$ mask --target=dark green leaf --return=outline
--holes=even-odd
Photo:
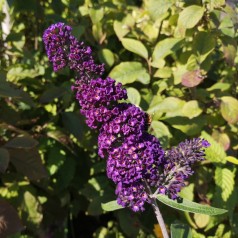
[[[6,142],[5,147],[10,148],[16,148],[21,149],[19,148],[29,149],[35,147],[37,144],[38,146],[38,141],[37,141],[34,139],[30,137],[26,136],[21,136],[23,137],[17,137],[11,140],[7,143]]]
[[[17,170],[17,171],[26,176],[31,180],[38,180],[44,178],[48,176],[47,172],[41,160],[40,154],[39,154],[38,150],[34,147],[29,149],[25,149],[13,148],[9,149],[10,155],[10,162],[14,165]]]
[[[0,233],[1,237],[5,238],[18,232],[19,232],[24,229],[24,228],[20,220],[16,210],[10,205],[7,201],[0,199],[0,218],[1,216],[0,225]]]
[[[192,232],[189,226],[184,224],[171,224],[170,228],[171,232],[171,238],[192,238]]]
[[[4,173],[6,170],[8,166],[9,162],[9,154],[8,150],[4,149],[5,148],[0,148],[0,173]]]

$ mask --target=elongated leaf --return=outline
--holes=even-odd
[[[21,98],[20,93],[21,95],[21,91],[18,89],[16,89],[10,86],[10,84],[6,82],[1,82],[0,85],[0,96],[2,97],[6,97]]]
[[[225,158],[228,162],[238,165],[238,159],[232,156],[228,156]]]
[[[163,195],[158,195],[157,198],[159,201],[173,208],[184,211],[194,213],[204,214],[213,216],[214,215],[218,215],[223,214],[227,212],[227,210],[199,204],[188,200],[183,198],[181,202],[177,202],[176,200],[169,199],[167,196]],[[112,211],[124,208],[122,206],[117,204],[117,201],[110,201],[112,202],[104,203],[102,205],[103,210],[108,211]]]
[[[146,59],[148,58],[148,52],[145,46],[140,41],[133,39],[124,38],[122,39],[121,40],[121,41],[124,47],[128,50]]]
[[[173,208],[184,211],[194,213],[204,214],[212,216],[216,215],[220,215],[226,213],[227,211],[228,210],[213,207],[196,203],[183,198],[181,202],[177,202],[176,200],[169,199],[167,196],[163,195],[158,195],[157,198],[159,201]]]
[[[171,238],[192,238],[192,232],[189,226],[184,224],[171,224],[170,228],[171,232]]]
[[[135,82],[137,80],[145,84],[148,84],[150,80],[150,77],[147,71],[142,65],[141,63],[137,62],[123,62],[113,68],[109,75],[109,76],[117,81],[117,82],[121,82],[123,85]]]
[[[135,88],[129,87],[131,88],[127,88],[127,91],[128,99],[130,102],[131,103],[137,106],[139,106],[141,100],[141,96],[139,92]]]
[[[202,17],[204,12],[204,8],[196,5],[191,5],[193,6],[186,7],[179,15],[178,21],[178,25],[183,27],[187,29],[192,28],[199,22]]]
[[[26,136],[21,136],[23,137],[17,137],[11,140],[7,143],[6,142],[5,147],[10,148],[17,148],[21,149],[19,148],[29,149],[35,147],[37,144],[38,146],[38,141],[37,141],[34,139],[30,137]]]

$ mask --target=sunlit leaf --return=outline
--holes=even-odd
[[[173,38],[167,38],[163,40],[158,42],[156,45],[152,55],[153,63],[154,64],[158,63],[158,61],[164,58],[168,55],[171,54],[180,48],[182,40],[181,39]]]
[[[131,103],[137,106],[139,106],[141,100],[141,96],[139,92],[135,88],[129,87],[131,88],[127,88],[127,91],[128,99],[130,102]]]
[[[229,96],[225,96],[221,98],[221,113],[224,119],[229,123],[234,124],[238,122],[238,100],[236,98]]]
[[[236,165],[238,165],[238,159],[232,156],[228,156],[224,158],[227,159],[225,160]]]
[[[148,84],[150,80],[150,77],[147,71],[140,62],[123,62],[113,68],[109,75],[109,76],[117,81],[117,82],[121,82],[123,85],[135,82],[137,80],[144,83],[144,84]]]
[[[226,159],[226,154],[224,148],[217,142],[207,133],[203,131],[201,135],[201,137],[207,140],[210,144],[210,146],[209,147],[205,149],[206,157],[206,159],[212,162],[221,163],[226,163],[225,157]]]
[[[225,168],[217,167],[215,171],[215,181],[218,187],[219,186],[221,190],[221,195],[223,200],[226,201],[229,197],[234,189],[235,182],[234,180],[234,176],[235,176],[234,172],[233,172],[227,168]]]
[[[200,21],[204,13],[204,8],[200,6],[194,5],[193,5],[186,7],[179,15],[178,21],[178,25],[183,27],[187,29],[192,28]]]
[[[122,39],[121,40],[121,41],[124,47],[128,50],[146,59],[148,58],[148,52],[146,48],[143,43],[139,41],[134,39],[124,38]]]

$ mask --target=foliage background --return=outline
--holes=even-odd
[[[80,40],[91,46],[98,61],[106,64],[106,74],[124,84],[128,91],[129,101],[139,106],[153,117],[149,131],[160,139],[164,149],[172,146],[187,138],[201,136],[210,141],[212,145],[207,151],[207,160],[196,166],[196,172],[190,181],[190,185],[182,191],[181,196],[200,203],[228,209],[228,214],[216,217],[178,212],[161,204],[161,209],[168,227],[175,222],[189,225],[193,230],[193,237],[238,237],[237,181],[238,119],[238,63],[237,46],[238,8],[236,0],[190,0],[186,1],[166,0],[97,0],[0,0],[1,13],[0,56],[1,61],[0,80],[0,165],[1,178],[0,195],[1,214],[0,225],[1,237],[73,237],[160,237],[154,214],[148,205],[146,212],[139,214],[133,213],[126,209],[108,213],[102,212],[101,203],[115,200],[114,185],[105,175],[105,161],[100,160],[97,155],[97,132],[88,130],[79,112],[79,107],[70,89],[73,79],[72,73],[68,69],[54,74],[45,53],[42,41],[42,33],[50,24],[62,21],[72,26],[74,34]]]

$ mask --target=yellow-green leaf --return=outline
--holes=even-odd
[[[121,40],[121,41],[124,47],[128,50],[146,59],[148,58],[148,52],[146,48],[143,43],[142,43],[139,41],[134,39],[124,38],[122,39]]]
[[[189,29],[194,27],[201,19],[204,13],[204,8],[200,6],[196,5],[191,5],[193,6],[186,7],[179,15],[178,21],[178,25],[183,27],[184,28]]]

